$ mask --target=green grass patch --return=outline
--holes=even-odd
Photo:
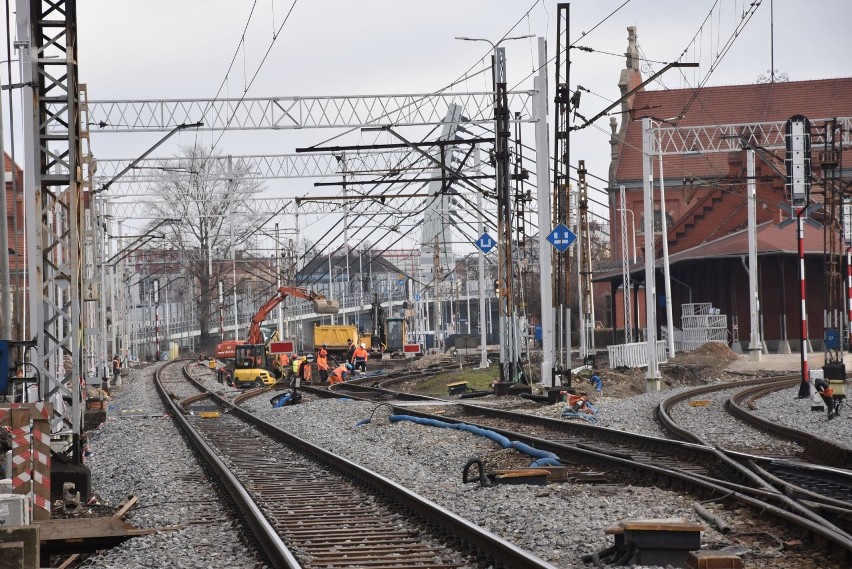
[[[422,394],[437,396],[447,396],[447,384],[462,381],[468,382],[468,388],[474,391],[487,390],[491,390],[491,384],[499,379],[499,370],[498,366],[492,366],[487,369],[467,369],[444,373],[438,375],[417,385],[416,392]]]

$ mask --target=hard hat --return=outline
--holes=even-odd
[[[353,368],[352,364],[351,363],[347,363],[345,364],[347,369],[352,370]]]
[[[366,347],[365,343],[361,343],[360,346],[362,349],[366,349]]]
[[[327,348],[327,344],[325,343],[323,343],[322,346],[323,348]]]

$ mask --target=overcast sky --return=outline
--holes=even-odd
[[[554,55],[557,7],[555,1],[511,0],[435,0],[415,2],[400,0],[298,0],[275,42],[272,36],[294,4],[288,0],[205,0],[83,0],[78,2],[79,72],[92,100],[127,99],[213,98],[236,51],[236,61],[220,96],[239,97],[243,92],[271,44],[271,51],[246,95],[254,96],[426,93],[440,90],[469,71],[483,71],[491,63],[489,44],[457,41],[454,36],[484,37],[495,41],[504,36],[530,34],[547,37],[549,57]],[[627,26],[637,26],[641,49],[649,60],[668,62],[680,58],[701,63],[700,70],[687,70],[685,78],[673,69],[662,78],[666,88],[694,87],[705,76],[752,2],[741,0],[630,0],[599,27],[594,26],[623,4],[623,0],[575,1],[571,7],[571,39],[580,45],[615,54],[572,52],[571,87],[581,84],[595,94],[584,93],[580,111],[590,117],[619,97],[617,83],[627,43]],[[851,21],[852,3],[847,0],[776,1],[774,7],[775,67],[793,80],[849,76],[852,36],[837,24]],[[753,83],[770,68],[770,1],[764,0],[709,79],[707,85]],[[329,137],[329,130],[228,133],[219,145],[223,154],[289,153]],[[585,159],[590,172],[605,178],[609,159],[607,117],[597,123],[606,133],[591,127],[572,136],[572,160]],[[163,135],[121,134],[93,134],[93,151],[99,158],[134,158]],[[530,76],[536,64],[534,39],[505,42],[510,87],[532,88]],[[267,183],[272,195],[303,195],[312,189],[309,181]],[[453,91],[481,91],[490,89],[490,76],[487,71],[457,85]],[[196,134],[182,132],[156,153],[172,155],[178,144],[192,143]],[[350,142],[389,142],[375,136],[356,135]],[[219,133],[200,136],[208,142]]]

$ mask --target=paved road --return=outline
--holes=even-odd
[[[738,359],[725,368],[730,371],[773,370],[788,371],[795,372],[801,370],[801,355],[797,352],[789,354],[767,354],[762,356],[760,362],[751,362],[748,355],[740,356]],[[808,353],[808,363],[809,369],[822,367],[824,363],[824,355],[822,351],[815,353]],[[847,369],[852,369],[852,356],[848,355],[844,358]]]

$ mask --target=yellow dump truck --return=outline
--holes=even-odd
[[[348,348],[347,339],[357,344],[365,343],[367,351],[371,349],[372,342],[370,334],[359,334],[357,326],[353,325],[316,325],[314,328],[314,347],[317,348],[326,343],[328,353],[336,355],[345,353]]]

